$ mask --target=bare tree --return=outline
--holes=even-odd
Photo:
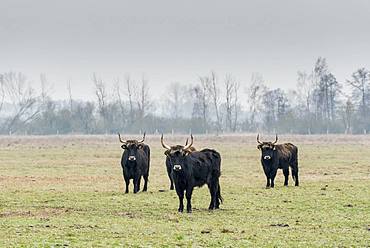
[[[4,74],[3,75],[2,80],[5,88],[5,92],[13,106],[14,112],[8,119],[4,127],[7,132],[14,132],[17,130],[17,126],[26,124],[34,119],[40,112],[40,106],[36,103],[38,103],[38,97],[36,93],[32,87],[28,85],[26,76],[21,73],[9,72]]]
[[[129,119],[131,123],[133,122],[135,117],[134,114],[134,104],[133,100],[135,92],[135,89],[129,75],[128,74],[125,78],[125,82],[127,91],[127,94],[129,102],[130,110],[130,114]]]
[[[212,71],[210,76],[208,77],[204,77],[203,80],[206,85],[208,88],[208,92],[213,103],[213,105],[216,117],[216,121],[217,135],[222,129],[221,124],[221,120],[219,111],[220,97],[219,87],[217,82],[217,78],[215,72]]]
[[[73,113],[73,102],[72,91],[71,84],[71,80],[68,80],[67,85],[68,97],[69,103],[69,107],[70,113]]]
[[[301,118],[305,119],[307,127],[308,134],[311,134],[312,127],[311,108],[312,95],[313,85],[313,75],[308,75],[306,72],[298,71],[297,87],[298,101],[302,102],[302,104],[304,107],[304,114],[300,116]]]
[[[121,89],[120,82],[119,78],[117,78],[114,85],[114,91],[116,95],[118,104],[120,109],[122,119],[124,119],[126,113],[124,105],[124,102],[121,95]]]
[[[139,115],[139,119],[142,120],[145,116],[146,115],[151,103],[149,97],[149,87],[148,82],[143,75],[141,82],[137,97],[137,103]]]
[[[201,77],[198,79],[200,80],[200,84],[194,87],[192,91],[194,92],[195,98],[193,109],[192,118],[195,119],[201,119],[203,132],[207,132],[208,130],[208,121],[207,116],[208,118],[208,112],[209,98],[207,93],[208,93],[207,81],[205,78]]]
[[[107,95],[106,86],[104,82],[103,82],[101,78],[97,78],[96,74],[94,72],[92,79],[93,82],[95,87],[95,94],[97,98],[98,104],[99,112],[103,119],[103,123],[104,127],[107,127],[107,121],[108,117],[107,108]]]
[[[351,80],[347,80],[347,84],[349,84],[352,88],[353,94],[353,98],[356,99],[359,104],[359,110],[361,118],[360,117],[362,124],[363,128],[363,132],[366,133],[367,132],[366,125],[369,118],[369,112],[370,90],[370,71],[364,68],[361,68],[356,71],[352,74],[352,78]]]
[[[262,107],[262,101],[261,103],[262,97],[263,95],[266,90],[266,86],[264,84],[263,76],[257,73],[252,74],[251,83],[250,87],[247,90],[248,97],[247,98],[249,106],[250,118],[250,129],[254,131],[257,127],[257,125],[256,118]]]
[[[40,98],[41,96],[41,101],[42,105],[44,105],[50,100],[50,96],[49,96],[52,89],[52,88],[49,84],[45,74],[40,74],[41,93]]]
[[[234,113],[234,117],[233,132],[236,132],[238,120],[239,113],[241,108],[240,107],[238,94],[240,87],[240,83],[236,82],[235,83],[233,88],[234,90],[234,101],[233,105]]]
[[[184,98],[185,90],[183,86],[179,83],[175,82],[170,84],[168,88],[166,93],[167,97],[167,106],[169,107],[169,111],[172,118],[176,120],[182,115],[182,107],[184,103]]]
[[[354,107],[352,103],[350,98],[348,97],[346,102],[343,107],[341,112],[343,121],[345,128],[345,133],[348,134],[352,134],[352,127],[354,111]]]
[[[226,75],[225,80],[226,111],[226,129],[229,131],[234,131],[235,133],[236,128],[236,124],[238,116],[238,93],[239,85],[231,75]]]

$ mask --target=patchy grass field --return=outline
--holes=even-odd
[[[110,246],[161,247],[185,246],[204,247],[262,247],[310,246],[349,247],[370,247],[370,136],[281,136],[281,142],[291,141],[299,147],[300,169],[300,187],[294,187],[290,178],[290,187],[283,187],[283,175],[279,170],[275,189],[264,189],[265,179],[259,160],[259,152],[256,148],[255,136],[195,137],[196,148],[211,147],[220,151],[223,160],[221,182],[224,203],[219,210],[208,212],[209,196],[207,187],[196,189],[193,195],[193,214],[177,213],[178,201],[175,191],[168,191],[169,184],[165,169],[163,150],[160,146],[158,136],[148,137],[152,150],[149,192],[134,195],[130,186],[130,194],[123,194],[123,182],[120,164],[121,149],[116,136],[23,137],[0,137],[0,247],[40,247],[61,246],[84,247]],[[171,144],[184,142],[186,137],[174,137],[166,140]]]

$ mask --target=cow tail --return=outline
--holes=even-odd
[[[220,185],[218,185],[217,198],[221,201],[219,202],[223,203],[223,199],[221,195],[221,190]]]
[[[294,172],[293,174],[292,172],[292,177],[295,182],[296,179]]]

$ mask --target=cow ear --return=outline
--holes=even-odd
[[[121,147],[123,149],[127,149],[127,147],[124,143]]]
[[[138,149],[142,149],[143,147],[143,145],[142,144],[138,144],[137,148],[138,146]]]
[[[261,145],[258,145],[257,148],[259,150],[261,150]]]
[[[166,150],[164,153],[164,155],[168,156],[169,154],[169,150]]]
[[[274,152],[276,149],[276,147],[274,145],[273,148]]]

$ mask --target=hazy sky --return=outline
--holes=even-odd
[[[216,1],[212,0],[182,1],[171,0],[165,1],[121,1],[68,0],[61,1],[43,0],[0,0],[0,73],[11,70],[24,72],[38,86],[39,73],[45,73],[49,81],[54,84],[53,96],[57,98],[66,98],[66,81],[72,79],[72,88],[75,96],[79,98],[93,98],[91,76],[94,71],[109,83],[118,77],[123,78],[126,73],[130,73],[132,77],[140,78],[144,74],[149,79],[152,91],[159,96],[167,84],[174,81],[191,83],[197,81],[198,76],[203,75],[213,70],[220,74],[231,73],[244,84],[249,84],[252,72],[260,72],[271,87],[295,87],[297,70],[310,70],[318,56],[326,57],[330,68],[340,81],[344,81],[358,67],[370,67],[370,0],[341,1],[337,0],[294,0]]]

